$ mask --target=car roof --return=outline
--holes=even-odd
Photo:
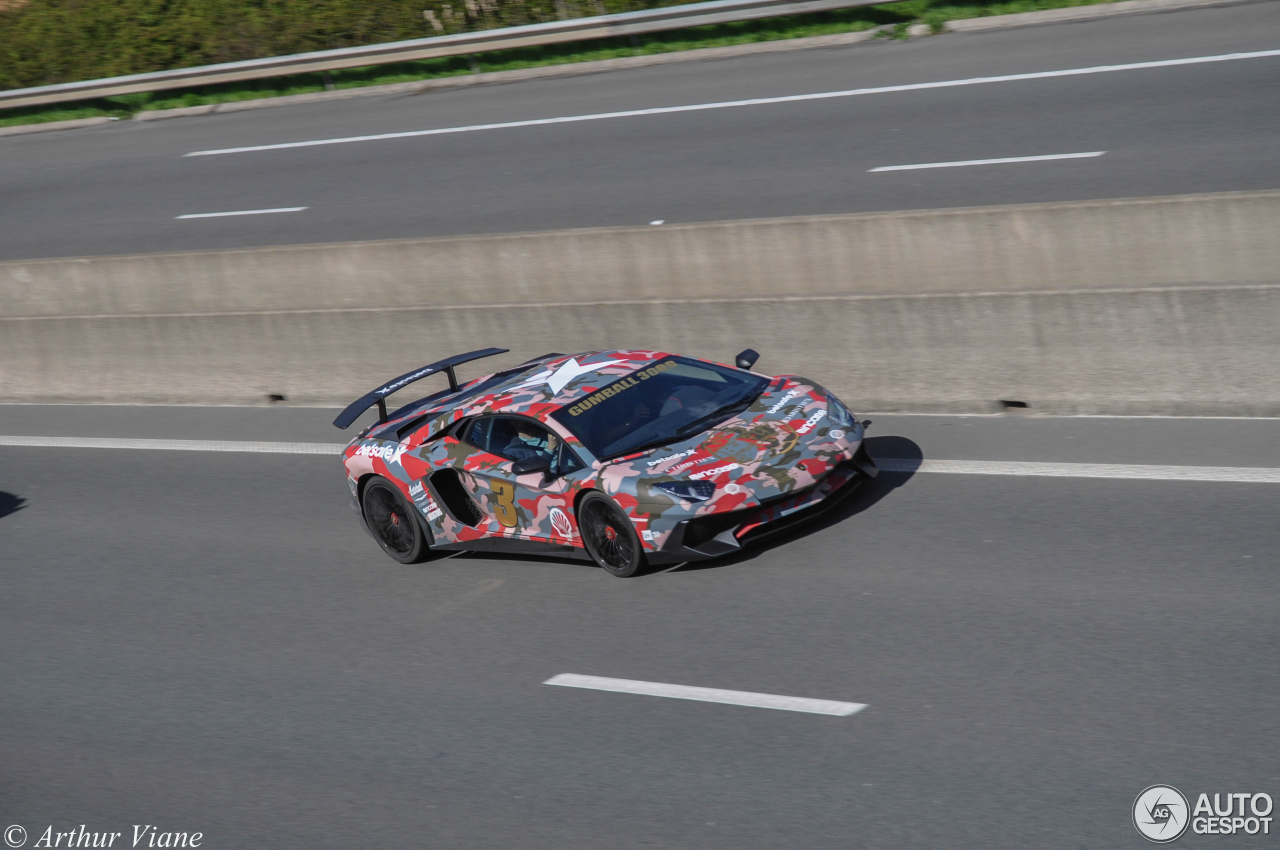
[[[390,414],[388,422],[375,428],[370,437],[383,438],[394,430],[402,434],[430,420],[439,422],[442,414],[449,420],[489,413],[509,413],[529,416],[544,422],[557,409],[608,386],[610,382],[673,354],[651,350],[606,350],[569,355],[549,354],[512,368],[483,376],[467,383],[456,393],[445,390],[407,404]]]
[[[613,381],[672,355],[665,352],[649,350],[609,350],[551,357],[536,364],[537,368],[524,370],[489,388],[484,395],[465,402],[469,416],[484,412],[520,413],[542,419],[558,408],[570,404],[607,386]]]

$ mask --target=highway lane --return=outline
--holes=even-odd
[[[1060,417],[1018,414],[958,416],[882,414],[860,410],[860,417],[872,419],[869,434],[892,434],[930,448],[930,456],[952,459],[1280,468],[1280,420],[1256,418],[1097,417]],[[163,440],[217,440],[331,444],[344,443],[377,418],[375,409],[367,412],[346,431],[331,425],[339,410],[282,405],[272,407],[0,404],[0,435],[124,438]],[[414,397],[412,388],[403,398],[392,396],[392,407]]]
[[[332,458],[0,447],[0,513],[6,584],[0,598],[0,792],[6,823],[125,831],[135,822],[206,833],[205,847],[401,846],[498,847],[1142,846],[1128,809],[1140,789],[1165,781],[1187,792],[1280,791],[1274,757],[1279,550],[1273,485],[886,475],[837,521],[736,560],[622,581],[571,561],[463,556],[406,569],[385,558],[357,528]],[[879,454],[948,458],[1280,466],[1280,421],[872,416]],[[288,409],[2,407],[0,434],[333,440],[329,410]],[[851,717],[828,717],[543,686],[561,672],[868,703]],[[1234,837],[1233,846],[1270,847],[1275,837]],[[1186,835],[1179,844],[1217,847],[1223,840]]]
[[[588,122],[209,157],[183,157],[191,151],[949,80],[1277,49],[1280,45],[1280,3],[1272,1],[1231,7],[763,56],[393,98],[372,98],[153,123],[125,122],[81,132],[0,139],[0,260],[636,224],[1256,189],[1279,187],[1280,57]],[[910,171],[870,172],[883,166],[1102,151],[1096,158]],[[287,214],[183,219],[181,215],[307,207]]]

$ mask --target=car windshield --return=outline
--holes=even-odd
[[[767,379],[742,371],[680,357],[668,357],[622,378],[573,404],[559,409],[552,416],[572,432],[597,458],[604,459],[666,444],[698,433],[726,419],[750,405],[760,394],[768,383]]]

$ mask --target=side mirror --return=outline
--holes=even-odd
[[[536,455],[518,460],[513,463],[512,470],[513,474],[518,475],[524,475],[537,472],[546,472],[550,470],[551,460],[549,457],[542,455]]]
[[[759,357],[759,353],[752,349],[747,349],[736,355],[735,364],[739,369],[749,370],[757,361]]]

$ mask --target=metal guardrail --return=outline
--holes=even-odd
[[[387,43],[60,84],[0,91],[0,108],[41,105],[126,94],[241,81],[507,49],[640,34],[691,27],[881,4],[892,0],[715,0],[687,5]]]

